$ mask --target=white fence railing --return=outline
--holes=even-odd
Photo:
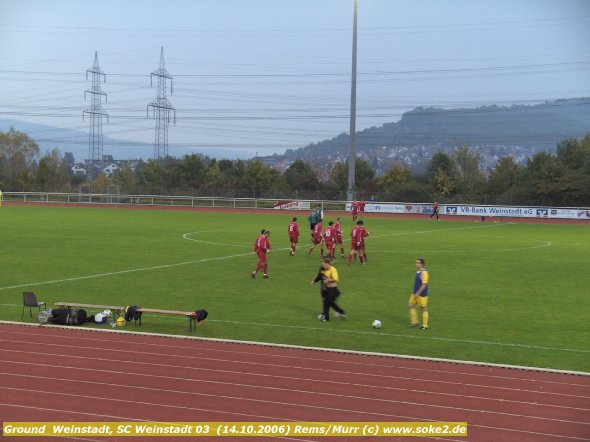
[[[161,195],[135,195],[113,194],[65,193],[39,192],[3,192],[4,202],[45,203],[74,203],[81,204],[151,206],[197,207],[249,209],[284,209],[307,210],[311,207],[317,207],[318,205],[327,210],[346,210],[346,201],[328,201],[308,200],[294,204],[292,200],[216,197],[173,196]],[[286,203],[291,203],[287,208]]]
[[[152,195],[135,195],[109,194],[29,192],[3,192],[4,202],[43,203],[68,203],[129,206],[167,206],[200,208],[198,207],[244,209],[308,210],[320,206],[323,210],[346,211],[351,211],[351,203],[346,201],[318,200],[288,200],[241,198],[206,197]],[[474,205],[464,204],[441,204],[439,212],[442,216],[466,216],[508,218],[544,218],[590,220],[590,208],[586,207],[504,206]],[[417,214],[432,214],[432,203],[376,202],[367,202],[364,212],[371,213]]]

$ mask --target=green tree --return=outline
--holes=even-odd
[[[176,172],[179,176],[179,182],[182,187],[193,189],[200,189],[204,182],[206,169],[202,155],[193,154],[191,155],[185,155],[177,165]]]
[[[527,161],[523,184],[526,191],[525,195],[528,203],[546,205],[554,204],[559,205],[559,188],[556,184],[564,174],[565,169],[562,163],[554,156],[546,152],[541,152],[536,154]]]
[[[284,177],[289,190],[295,191],[299,190],[308,191],[317,191],[320,187],[320,183],[315,173],[309,164],[306,163],[301,160],[297,160],[285,171]]]
[[[207,193],[216,196],[228,195],[233,188],[233,182],[220,169],[220,162],[215,162],[212,166],[208,168],[205,174],[205,178],[203,188]]]
[[[445,175],[454,180],[456,180],[457,176],[457,167],[455,162],[451,156],[444,152],[440,151],[434,154],[427,169],[427,175],[433,182],[440,169]]]
[[[262,162],[255,160],[253,160],[248,162],[248,163],[243,176],[240,182],[243,189],[247,191],[250,196],[257,198],[262,196],[264,192],[269,190],[273,187],[278,176],[278,172],[277,171],[266,166]]]
[[[162,161],[158,161],[151,159],[141,164],[136,171],[137,182],[142,188],[142,193],[151,193],[160,194],[169,188],[169,183],[167,179],[167,169],[165,163]]]
[[[0,131],[0,181],[3,185],[3,190],[23,190],[34,180],[34,171],[39,153],[39,146],[26,134],[15,130],[11,127],[7,132]]]
[[[448,175],[446,173],[442,168],[439,168],[435,175],[434,182],[436,193],[444,197],[447,197],[453,195],[455,191],[456,187],[456,180]]]
[[[470,199],[477,198],[483,190],[485,181],[480,172],[481,152],[479,151],[473,151],[467,146],[459,146],[454,149],[455,162],[458,170],[458,178],[457,183],[458,191],[464,194]]]
[[[133,172],[127,164],[126,166],[116,170],[113,175],[113,182],[120,187],[121,192],[125,194],[131,194],[135,192],[136,185],[137,183]]]
[[[357,158],[355,161],[355,191],[367,188],[375,177],[375,172],[365,160]],[[348,189],[348,160],[344,163],[336,163],[332,169],[331,174],[331,179],[337,191],[342,192],[346,192]]]
[[[557,158],[567,169],[574,170],[578,170],[586,168],[590,165],[590,133],[585,138],[579,141],[575,139],[567,139],[558,144],[557,149]]]
[[[444,152],[440,151],[434,154],[427,170],[427,176],[430,182],[433,184],[435,191],[438,195],[447,197],[453,195],[456,189],[458,177],[457,166],[453,158]]]
[[[68,164],[57,149],[53,149],[51,152],[47,152],[40,160],[35,175],[35,181],[39,190],[50,192],[51,191],[67,191],[69,186],[70,176]]]
[[[491,173],[488,179],[486,190],[486,193],[491,196],[491,200],[501,204],[508,204],[513,202],[509,191],[518,183],[522,175],[522,169],[514,160],[512,156],[504,156],[499,159],[494,170]]]
[[[405,183],[412,177],[411,170],[404,167],[400,165],[394,165],[383,174],[379,181],[379,184],[381,191],[391,193],[393,193],[397,191],[403,183]]]

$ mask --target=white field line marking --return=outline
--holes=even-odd
[[[331,334],[340,333],[363,335],[398,337],[400,338],[419,339],[438,341],[463,343],[479,345],[490,345],[504,347],[510,347],[539,350],[546,350],[562,352],[590,353],[590,350],[551,347],[513,343],[507,343],[488,341],[466,340],[427,336],[423,335],[417,336],[391,333],[364,331],[347,330],[319,327],[298,326],[282,324],[262,323],[258,323],[224,320],[218,320],[210,319],[209,322],[227,323],[237,325],[242,325],[258,327],[267,327],[288,328],[295,329],[327,332]],[[161,318],[174,319],[167,316]],[[11,306],[17,306],[19,305],[5,304]]]
[[[253,252],[231,255],[219,257],[202,259],[177,263],[160,265],[156,266],[141,268],[117,271],[69,278],[39,282],[15,285],[13,286],[0,287],[0,291],[17,288],[59,283],[75,281],[124,274],[138,272],[163,269],[194,264],[235,258],[248,256],[252,256]]]
[[[232,247],[247,248],[251,248],[248,246],[235,244],[219,243],[211,241],[198,240],[193,238],[190,238],[190,235],[197,234],[205,233],[209,233],[211,232],[204,231],[201,231],[197,232],[189,232],[182,235],[183,239],[184,239],[195,242],[208,244],[215,245]]]
[[[0,291],[18,288],[60,283],[112,276],[131,273],[170,268],[180,266],[203,263],[219,260],[229,259],[248,256],[252,256],[254,252],[225,256],[214,258],[210,258],[184,262],[154,266],[142,268],[124,270],[112,272],[108,272],[90,275],[67,278],[40,282],[35,282],[10,286],[0,287]],[[471,227],[466,227],[445,229],[414,232],[405,232],[373,236],[377,238],[387,236],[404,235],[409,235],[427,233],[434,233],[444,231],[495,227],[502,224],[494,224],[494,225]],[[206,233],[203,231],[199,232],[190,232],[183,235],[184,239],[195,241],[194,239],[184,237],[193,233]],[[290,250],[289,246],[281,249],[275,249],[275,251],[283,251]],[[211,244],[223,245],[218,243],[208,242]],[[248,247],[246,246],[233,245],[240,247]],[[501,225],[507,225],[507,223]]]
[[[298,329],[324,331],[331,333],[343,333],[369,335],[389,336],[405,338],[433,340],[464,343],[503,346],[524,348],[531,349],[562,351],[585,353],[590,353],[590,350],[584,350],[564,348],[559,348],[540,346],[521,344],[484,341],[466,340],[457,339],[426,336],[422,335],[418,336],[378,332],[368,332],[349,330],[343,330],[330,328],[298,326],[281,324],[259,323],[219,320],[211,320],[216,322],[255,326],[290,328]]]
[[[475,251],[480,252],[506,252],[528,250],[543,248],[552,246],[552,243],[548,241],[533,240],[543,244],[531,246],[516,248],[491,249],[469,250],[396,250],[375,250],[371,249],[371,253],[467,253]]]

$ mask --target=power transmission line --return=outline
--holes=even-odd
[[[170,120],[170,112],[174,111],[174,123],[176,123],[176,111],[170,102],[166,97],[167,87],[166,85],[168,78],[171,82],[170,90],[172,95],[173,91],[173,81],[172,77],[166,70],[165,65],[163,47],[161,49],[159,69],[151,73],[150,80],[155,76],[158,78],[158,90],[156,100],[148,105],[148,117],[149,115],[149,107],[153,108],[153,115],[156,122],[155,132],[154,159],[159,160],[168,156],[168,127]]]
[[[106,116],[108,122],[108,114],[102,111],[102,96],[104,96],[106,101],[107,94],[102,91],[100,84],[102,78],[106,83],[106,76],[99,66],[97,52],[95,52],[93,67],[85,71],[88,78],[88,73],[92,73],[92,86],[85,91],[84,98],[87,93],[91,94],[91,104],[90,108],[83,111],[83,120],[85,114],[90,115],[89,146],[89,155],[88,159],[93,163],[97,161],[101,161],[103,156],[103,144],[102,121],[102,117]]]

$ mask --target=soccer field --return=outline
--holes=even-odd
[[[366,242],[369,264],[362,267],[337,257],[335,265],[340,274],[342,295],[338,301],[348,314],[346,321],[334,318],[326,324],[315,319],[321,309],[319,286],[310,284],[320,265],[319,247],[308,258],[309,230],[305,215],[299,215],[300,243],[296,256],[290,257],[287,227],[293,214],[288,212],[255,214],[188,211],[63,207],[7,206],[0,207],[2,239],[0,294],[0,320],[21,320],[22,291],[33,291],[50,306],[59,301],[101,304],[119,304],[178,310],[208,309],[209,317],[194,333],[200,336],[509,364],[590,372],[590,303],[587,298],[590,233],[588,226],[465,222],[445,220],[439,222],[422,219],[365,218],[365,225],[371,234]],[[430,274],[430,330],[408,329],[407,301],[412,289],[416,258],[424,258]],[[262,227],[270,230],[273,251],[269,256],[269,280],[249,278],[257,260],[251,248]],[[145,315],[141,331],[187,335],[187,321],[177,317]],[[348,239],[352,223],[349,216],[343,218],[344,238]],[[383,327],[377,331],[370,326],[374,318],[382,321]],[[36,321],[28,316],[28,309],[24,321]],[[326,221],[335,219],[328,211]]]

